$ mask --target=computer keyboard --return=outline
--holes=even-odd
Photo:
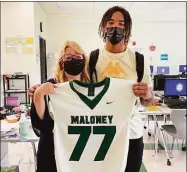
[[[164,98],[164,102],[169,108],[176,109],[187,109],[187,99],[180,99],[182,98],[176,99]]]
[[[169,108],[174,109],[187,109],[187,106],[185,105],[168,105]]]

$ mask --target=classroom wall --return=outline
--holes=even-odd
[[[3,2],[1,6],[1,49],[2,65],[1,72],[4,73],[10,73],[19,72],[30,73],[31,85],[38,83],[40,83],[40,68],[39,45],[39,36],[44,37],[42,38],[46,39],[46,14],[37,2]],[[5,41],[6,37],[13,36],[19,36],[17,35],[22,35],[28,37],[33,37],[34,39],[34,50],[33,54],[29,55],[21,54],[10,54],[6,52],[6,48]],[[43,24],[43,32],[40,32],[40,22],[44,23]]]
[[[20,36],[33,37],[33,39],[35,35],[34,24],[34,6],[33,2],[2,2],[1,7],[1,61],[1,74],[8,73],[21,72],[25,73],[29,73],[31,82],[31,84],[38,83],[38,77],[36,74],[37,65],[35,56],[35,48],[33,54],[22,54],[8,53],[6,52],[6,48],[5,41],[6,37],[15,36],[22,35]],[[33,46],[35,47],[35,46],[35,41]]]
[[[8,74],[18,72],[29,73],[30,79],[30,86],[37,84],[41,82],[40,68],[39,45],[39,35],[45,39],[46,39],[46,14],[37,2],[2,2],[1,5],[1,74]],[[33,53],[28,55],[24,54],[12,54],[7,53],[6,48],[5,41],[6,37],[13,36],[17,36],[20,35],[28,37],[33,37],[34,39],[33,49]],[[22,83],[14,83],[16,87],[23,88]],[[43,33],[40,32],[40,22],[43,22]],[[3,96],[1,96],[1,105],[3,103]],[[3,90],[1,90],[1,95],[2,95]],[[1,82],[2,85],[2,79]]]
[[[143,52],[146,57],[151,58],[152,58],[152,63],[155,67],[156,69],[156,66],[167,66],[169,65],[171,69],[171,73],[174,74],[178,73],[178,66],[181,64],[186,64],[186,23],[184,22],[179,21],[174,22],[170,21],[171,22],[162,22],[142,23],[140,22],[135,24],[133,28],[132,36],[132,40],[136,40],[137,42],[137,47],[143,48]],[[168,60],[166,61],[161,60],[160,57],[161,54],[168,54]],[[153,43],[156,47],[156,49],[153,53],[149,50],[149,46]]]
[[[38,83],[38,79],[36,73],[37,66],[36,64],[35,55],[35,51],[31,54],[28,55],[19,53],[7,53],[6,48],[5,39],[8,37],[15,36],[34,37],[34,7],[32,2],[1,2],[1,74],[11,74],[17,72],[29,73],[30,77],[31,84]],[[17,82],[19,83],[12,83],[12,86],[18,87],[19,86],[23,87],[23,82],[19,81]],[[3,89],[1,91],[1,106],[4,104]],[[2,76],[1,79],[1,85],[3,84],[2,81]]]
[[[34,25],[35,31],[34,29],[35,35],[35,44],[36,54],[35,58],[37,65],[36,72],[35,70],[36,74],[37,78],[38,76],[38,82],[36,83],[41,83],[41,81],[40,76],[41,78],[40,69],[40,50],[39,41],[39,37],[41,37],[47,41],[47,29],[46,25],[47,20],[47,16],[43,9],[40,7],[39,3],[35,2],[34,3]],[[40,22],[42,22],[42,33],[40,30]]]
[[[177,19],[175,14],[172,14],[170,20],[166,20],[161,22],[157,21],[148,22],[139,20],[133,20],[132,34],[131,41],[136,41],[137,45],[133,48],[140,50],[149,60],[152,56],[152,64],[156,66],[159,65],[171,65],[171,73],[178,73],[178,64],[186,64],[186,24],[185,20]],[[88,53],[92,50],[103,46],[103,43],[98,34],[98,28],[99,24],[102,14],[98,14],[88,13],[85,15],[81,13],[79,14],[51,14],[47,15],[47,39],[48,37],[47,46],[47,51],[52,53],[59,52],[59,49],[63,42],[67,40],[74,40],[78,42],[84,49]],[[53,74],[52,66],[56,59],[50,59],[49,65],[49,75],[52,76]],[[167,53],[169,58],[168,61],[161,61],[159,55],[163,53]],[[151,52],[148,47],[153,43],[156,47],[156,52]],[[131,45],[128,46],[132,47]]]

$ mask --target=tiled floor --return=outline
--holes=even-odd
[[[159,152],[159,153],[156,160],[155,161],[155,157],[153,155],[153,151],[149,150],[145,150],[144,153],[143,161],[147,170],[147,172],[186,172],[186,152],[183,152],[178,150],[174,150],[173,153],[174,158],[171,161],[172,165],[171,166],[167,166],[167,162],[165,154],[163,150]]]
[[[144,138],[145,148],[144,153],[143,160],[146,170],[143,169],[142,172],[186,172],[186,152],[181,151],[179,147],[175,146],[174,149],[173,154],[174,158],[170,160],[172,164],[171,166],[167,166],[166,162],[166,158],[164,150],[160,150],[157,156],[157,158],[154,157],[154,152],[153,147],[154,139],[153,137],[149,137],[147,133],[147,130],[144,130]],[[9,155],[4,159],[3,164],[12,165],[19,164],[20,172],[34,172],[34,160],[32,151],[32,147],[30,143],[16,143],[18,144],[9,143]]]
[[[154,155],[155,155],[154,148],[154,137],[150,136],[148,136],[148,131],[147,129],[145,130],[144,128],[144,139],[145,147],[143,159],[144,164],[146,168],[147,172],[186,172],[186,151],[183,152],[181,149],[181,141],[179,140],[175,142],[174,147],[172,153],[173,157],[171,160],[171,166],[167,166],[167,159],[165,153],[162,146],[161,149],[163,150],[159,150],[159,151],[156,158]],[[171,148],[172,138],[166,134],[166,140],[167,138],[169,148]],[[154,128],[153,127],[153,125],[150,121],[150,129]]]

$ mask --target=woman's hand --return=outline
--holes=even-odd
[[[51,83],[47,82],[48,83],[45,83],[40,86],[35,90],[34,97],[36,96],[40,96],[45,97],[43,96],[48,95],[55,92],[55,85]]]
[[[38,84],[34,86],[29,88],[28,91],[29,96],[32,98],[33,98],[34,93],[36,89],[41,85],[39,84]]]
[[[133,85],[133,91],[135,95],[136,96],[141,98],[145,100],[151,99],[152,97],[152,92],[147,83],[137,83]]]

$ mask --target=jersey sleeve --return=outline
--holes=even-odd
[[[38,137],[40,137],[41,134],[45,133],[52,132],[54,127],[54,122],[49,113],[48,105],[48,101],[49,101],[46,97],[46,96],[44,97],[45,101],[45,107],[44,118],[45,119],[41,120],[38,115],[35,107],[33,102],[32,101],[31,108],[31,112],[30,110],[31,118],[31,122],[33,130]],[[50,79],[49,81],[48,79],[48,82],[55,83],[54,79]]]
[[[144,59],[144,75],[142,81],[143,82],[148,84],[148,86],[152,88],[153,86],[152,79],[151,78],[150,65],[148,60],[145,56]]]

